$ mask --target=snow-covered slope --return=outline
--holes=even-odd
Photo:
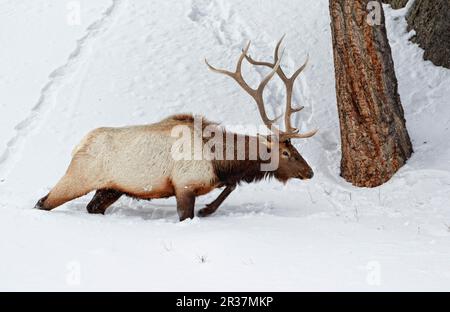
[[[54,75],[53,71],[64,63],[70,53],[75,50],[77,39],[82,37],[87,27],[93,23],[110,4],[110,0],[97,0],[65,1],[45,0],[39,1],[20,0],[16,1],[1,1],[0,8],[1,25],[0,30],[0,43],[2,47],[0,51],[0,92],[1,96],[0,107],[1,111],[0,156],[7,144],[13,144],[14,133],[24,127],[28,123],[21,123],[24,117],[35,112],[39,114],[41,90],[45,90],[49,75]]]
[[[2,140],[9,145],[0,147],[0,249],[0,289],[59,290],[385,290],[449,289],[450,285],[450,206],[450,144],[447,138],[450,122],[449,91],[450,72],[421,60],[421,49],[409,42],[404,19],[405,10],[392,11],[386,7],[388,29],[408,127],[415,147],[415,155],[392,181],[374,190],[354,188],[339,177],[339,132],[334,89],[334,76],[327,0],[303,0],[300,11],[298,2],[289,0],[252,1],[198,0],[177,2],[157,1],[95,0],[83,4],[104,11],[91,15],[91,25],[78,43],[55,39],[55,48],[68,56],[65,62],[55,57],[47,65],[25,68],[10,83],[27,95],[27,99],[19,100],[7,92],[0,95],[12,105],[2,109]],[[87,196],[48,213],[31,209],[39,197],[46,193],[63,173],[70,159],[70,150],[88,130],[101,126],[152,123],[172,113],[185,112],[201,113],[228,126],[260,123],[254,103],[230,79],[208,72],[203,61],[204,57],[221,67],[233,66],[246,40],[252,39],[251,55],[261,58],[272,55],[274,45],[282,34],[286,34],[283,67],[290,72],[310,55],[309,65],[296,87],[296,101],[307,107],[298,121],[307,129],[318,127],[322,130],[315,138],[298,143],[298,148],[315,170],[315,178],[307,182],[291,182],[284,186],[272,181],[238,188],[213,217],[178,223],[173,199],[138,202],[124,198],[107,211],[105,216],[88,215],[85,210]],[[265,93],[271,115],[280,111],[284,91],[279,81],[273,80]],[[9,49],[2,62],[14,62],[14,55],[44,44],[24,39],[22,43]],[[19,75],[35,75],[45,70],[52,74],[46,86],[45,80],[21,81]],[[246,66],[245,75],[255,84],[267,71]],[[26,25],[21,30],[35,32],[34,38],[46,38],[46,32]],[[218,195],[214,193],[197,200],[200,207]],[[43,18],[30,9],[30,18],[37,23]],[[11,75],[11,68],[1,67],[0,77]],[[13,27],[13,20],[1,20],[2,27]],[[32,0],[20,1],[25,8],[33,8]],[[40,53],[29,53],[29,59],[38,62]],[[59,16],[46,20],[57,28]],[[18,114],[8,107],[20,107]]]

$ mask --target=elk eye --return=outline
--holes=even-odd
[[[288,152],[287,151],[283,151],[282,155],[286,157],[287,158],[291,157],[290,156]]]

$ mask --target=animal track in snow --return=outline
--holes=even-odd
[[[192,0],[191,6],[191,10],[187,15],[189,19],[207,29],[211,30],[216,40],[220,45],[224,45],[228,47],[244,42],[249,38],[245,30],[245,26],[237,17],[234,11],[226,1],[218,0],[209,1],[207,0]]]
[[[120,0],[112,0],[112,4],[107,8],[100,18],[91,24],[87,29],[85,36],[78,40],[75,50],[69,56],[65,64],[53,71],[49,76],[49,81],[41,90],[39,99],[30,112],[29,115],[15,126],[16,133],[8,142],[4,151],[0,156],[0,179],[5,180],[13,168],[20,157],[15,156],[20,153],[32,133],[44,123],[51,110],[55,107],[54,94],[58,88],[64,84],[65,78],[75,72],[82,60],[84,55],[88,55],[91,48],[97,37],[104,33],[113,22],[117,15],[118,7],[124,1]]]

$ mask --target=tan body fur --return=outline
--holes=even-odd
[[[45,201],[45,207],[54,208],[67,201],[86,194],[94,190],[107,189],[113,189],[133,197],[145,199],[168,197],[173,196],[177,192],[190,191],[200,196],[214,189],[216,181],[211,161],[205,160],[186,160],[174,161],[171,155],[171,147],[177,138],[171,137],[171,131],[174,126],[182,125],[193,127],[192,116],[178,115],[166,119],[158,123],[149,125],[118,128],[99,128],[90,132],[73,151],[71,163],[65,175],[52,190]]]

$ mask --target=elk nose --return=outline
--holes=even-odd
[[[307,177],[308,179],[312,179],[314,175],[314,173],[311,169]]]

